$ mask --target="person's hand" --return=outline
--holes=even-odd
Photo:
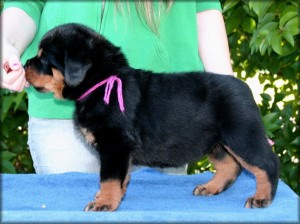
[[[8,57],[4,57],[2,63],[1,88],[2,87],[13,91],[22,92],[24,88],[29,86],[29,85],[26,80],[25,75],[25,71],[23,67],[19,57],[18,58],[17,54],[13,54]]]
[[[2,44],[0,50],[1,48],[1,68],[0,87],[19,92],[23,90],[27,85],[25,77],[25,72],[21,62],[20,61],[20,56],[25,50],[29,45],[33,39],[36,33],[37,28],[35,23],[31,16],[21,9],[14,7],[9,7],[1,12],[1,21],[6,21],[2,23],[0,39]]]

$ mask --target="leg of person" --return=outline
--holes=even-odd
[[[36,173],[41,174],[72,172],[79,172],[98,173],[100,168],[100,161],[98,152],[90,146],[86,144],[83,138],[75,128],[72,120],[66,120],[46,119],[34,118],[30,117],[28,125],[28,142]]]

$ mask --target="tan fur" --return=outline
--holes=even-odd
[[[59,99],[62,99],[62,91],[64,87],[64,78],[62,74],[57,69],[53,68],[52,67],[53,76],[48,74],[45,74],[41,75],[34,70],[29,67],[26,71],[26,80],[34,86],[39,88],[43,88],[45,92],[53,92],[55,97]]]
[[[239,169],[239,165],[238,164],[231,156],[227,155],[221,160],[217,160],[212,157],[209,157],[209,159],[213,164],[216,170],[216,172],[213,178],[207,183],[206,184],[197,186],[193,193],[196,195],[212,195],[217,194],[221,192],[226,188],[228,184],[234,182],[238,174]]]
[[[243,167],[253,173],[256,178],[256,191],[255,195],[247,200],[245,207],[248,208],[252,207],[250,202],[254,199],[255,200],[265,200],[265,203],[270,204],[272,199],[271,195],[271,191],[272,187],[267,174],[265,171],[255,166],[250,165],[245,162],[244,160],[234,153],[231,149],[227,147],[227,149],[237,160]]]
[[[85,140],[88,144],[93,145],[95,144],[95,137],[92,132],[91,132],[86,128],[80,127],[79,129],[83,136],[84,136]]]
[[[131,175],[127,174],[125,179],[122,185],[123,194],[125,194],[127,189],[127,186],[130,180],[130,176]]]
[[[43,51],[42,47],[41,49],[39,49],[37,56],[40,57],[41,57]]]
[[[123,197],[125,192],[122,190],[120,181],[118,180],[107,180],[109,181],[101,182],[101,190],[97,192],[94,202],[91,202],[86,206],[85,211],[99,211],[97,210],[113,211],[117,209]]]

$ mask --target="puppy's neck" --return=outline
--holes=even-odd
[[[119,107],[122,112],[124,112],[124,105],[122,89],[122,80],[116,76],[110,76],[110,77],[98,83],[89,89],[82,95],[77,99],[77,101],[81,101],[83,100],[91,94],[97,89],[104,85],[106,85],[104,97],[103,99],[106,104],[109,104],[111,91],[112,91],[115,81],[117,82],[117,93],[118,97]]]

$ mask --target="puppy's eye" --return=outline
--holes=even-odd
[[[43,58],[38,58],[40,59],[39,62],[39,71],[41,71],[41,73],[49,75],[52,75],[52,71],[51,68],[52,68],[48,60],[47,60]]]
[[[40,60],[41,64],[46,65],[48,64],[48,61],[46,59],[42,58],[40,58]]]

